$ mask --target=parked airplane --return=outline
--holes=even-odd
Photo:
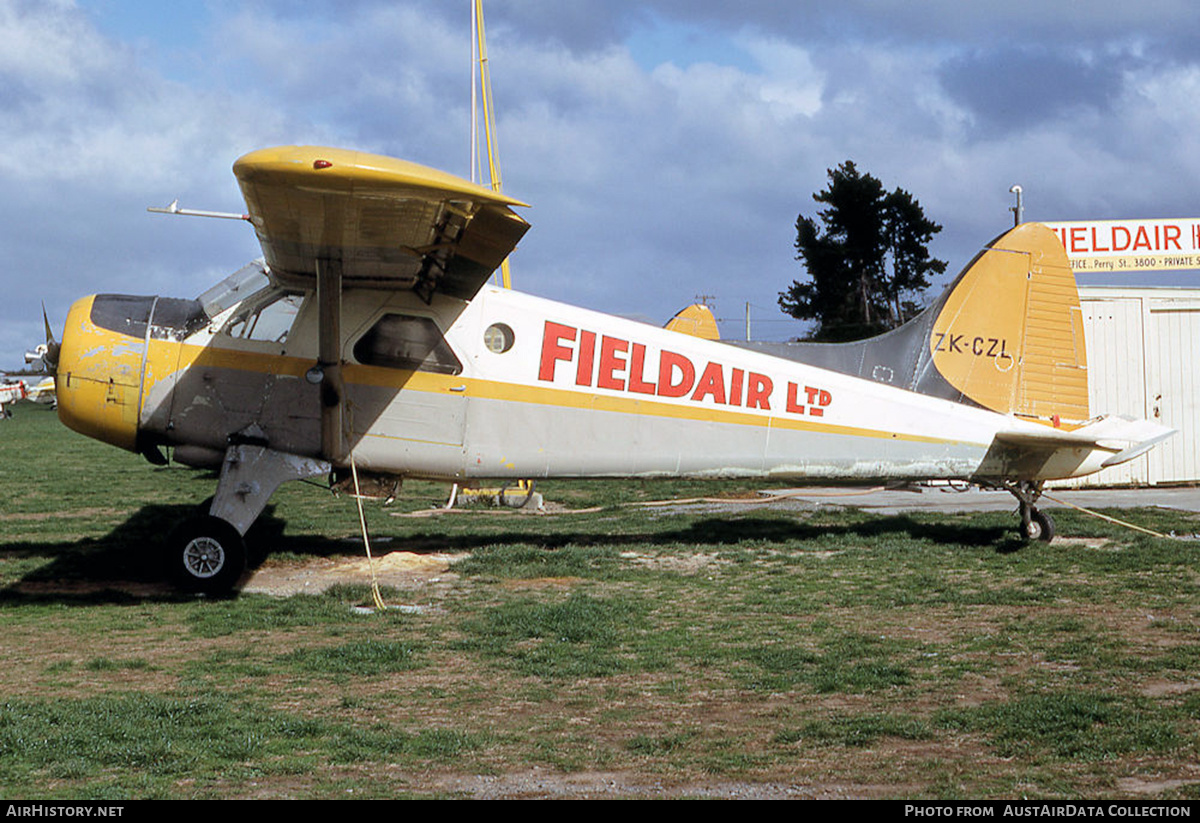
[[[42,379],[32,386],[27,387],[27,398],[35,403],[48,404],[56,409],[57,403],[55,380],[53,376],[49,376]]]
[[[1039,224],[1022,225],[992,242],[924,314],[900,329],[866,342],[841,345],[730,345],[485,285],[528,228],[518,201],[442,172],[395,159],[322,147],[281,147],[252,152],[233,165],[266,259],[253,262],[195,299],[101,294],[80,299],[70,310],[56,364],[60,418],[72,429],[150,458],[221,470],[213,501],[172,539],[172,564],[182,585],[215,592],[233,587],[245,569],[244,536],[281,482],[350,471],[460,481],[482,478],[756,477],[791,482],[957,479],[1008,489],[1018,500],[1023,535],[1049,541],[1054,522],[1035,507],[1044,480],[1086,474],[1138,455],[1172,432],[1154,423],[1089,415],[1083,332],[1073,277],[1059,240]]]
[[[12,418],[12,413],[11,409],[6,409],[5,404],[11,405],[17,401],[26,398],[28,393],[27,384],[22,379],[14,382],[6,382],[0,385],[0,419]]]

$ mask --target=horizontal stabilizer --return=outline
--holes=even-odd
[[[1138,457],[1147,452],[1160,442],[1164,441],[1176,433],[1175,429],[1171,429],[1138,443],[1133,444],[1102,462],[1102,468],[1118,465]]]
[[[1175,434],[1177,430],[1146,420],[1136,420],[1119,416],[1104,416],[1072,431],[1044,428],[1002,432],[996,435],[996,441],[1009,446],[1033,448],[1063,448],[1082,447],[1114,452],[1101,466],[1105,468],[1123,463],[1144,453],[1158,443]]]

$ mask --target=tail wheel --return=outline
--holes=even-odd
[[[1026,540],[1033,541],[1052,542],[1056,532],[1055,522],[1049,514],[1033,509],[1030,513],[1028,521],[1022,523],[1023,536]]]
[[[246,549],[244,540],[233,526],[220,518],[205,515],[186,522],[171,540],[170,555],[170,573],[177,585],[188,591],[218,594],[230,592],[242,576],[246,567]]]

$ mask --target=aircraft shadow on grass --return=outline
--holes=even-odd
[[[1010,553],[1025,545],[1005,523],[927,522],[918,515],[896,514],[875,516],[849,516],[843,523],[815,524],[780,518],[745,516],[708,517],[674,529],[612,534],[606,522],[580,523],[577,528],[540,534],[512,530],[504,522],[472,534],[391,536],[375,552],[466,553],[487,546],[515,544],[553,550],[566,546],[610,548],[649,544],[659,546],[682,544],[701,552],[707,547],[722,548],[744,543],[789,544],[798,555],[807,549],[799,544],[834,537],[862,543],[890,537],[902,537],[947,546],[990,547],[997,553]],[[36,556],[53,559],[0,590],[0,601],[123,602],[187,599],[168,584],[165,535],[195,511],[193,506],[152,504],[142,507],[105,536],[74,541],[10,543],[0,548],[0,557]],[[251,570],[260,566],[275,552],[311,557],[355,557],[362,553],[361,541],[306,535],[286,535],[286,523],[269,505],[248,536]]]

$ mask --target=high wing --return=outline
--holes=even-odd
[[[239,158],[233,166],[268,265],[279,282],[311,287],[321,266],[337,267],[343,286],[413,290],[428,302],[435,292],[470,300],[517,244],[530,225],[509,208],[526,204],[452,175],[407,161],[349,150],[312,146],[286,146],[259,150]]]
[[[530,227],[510,207],[527,205],[450,174],[402,160],[348,150],[310,146],[283,146],[256,151],[239,158],[233,166],[272,276],[279,282],[299,288],[315,288],[318,307],[318,364],[310,374],[321,382],[322,455],[335,463],[348,453],[343,431],[344,385],[341,370],[341,294],[346,287],[413,291],[429,304],[435,293],[470,301]]]

